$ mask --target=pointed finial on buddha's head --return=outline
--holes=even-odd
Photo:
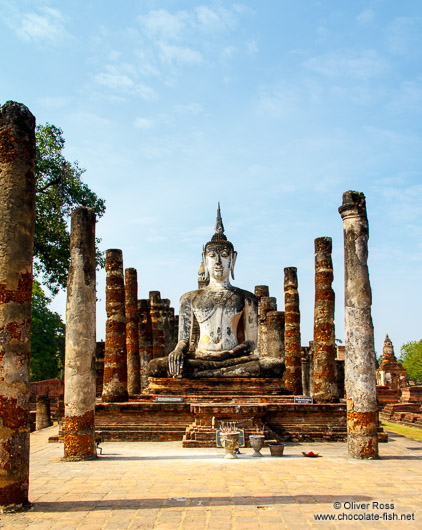
[[[224,233],[224,226],[222,220],[220,207],[220,203],[218,202],[217,216],[216,221],[215,229],[215,233],[222,234]]]

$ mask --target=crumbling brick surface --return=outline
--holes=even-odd
[[[301,355],[300,314],[298,289],[297,270],[295,267],[284,268],[285,317],[285,364],[286,368],[285,375],[285,388],[294,394],[302,394],[301,369]]]
[[[110,249],[106,251],[106,260],[105,264],[106,274],[106,311],[107,315],[105,348],[104,361],[104,376],[103,383],[102,400],[106,402],[118,402],[127,401],[128,397],[127,386],[127,369],[126,336],[125,297],[123,270],[123,258],[122,251],[118,249]]]
[[[34,174],[35,152],[35,118],[24,105],[8,101],[0,109],[0,313],[0,507],[11,505],[19,506],[28,503],[29,450],[29,367],[31,320],[32,277],[32,261],[35,219],[35,179]]]
[[[139,339],[137,297],[138,286],[136,269],[132,268],[125,269],[125,305],[126,327],[127,372],[128,384],[128,395],[139,394],[141,390],[140,381],[140,368],[139,345]]]
[[[332,288],[333,274],[333,268],[331,255],[332,251],[332,240],[328,237],[315,238],[315,295],[314,318],[313,359],[313,398],[319,403],[338,402],[338,391],[336,377],[335,358],[336,354],[335,349],[334,315],[335,303],[335,296]]]

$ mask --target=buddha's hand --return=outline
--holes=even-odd
[[[169,354],[168,359],[168,369],[171,376],[173,377],[182,376],[184,355],[188,345],[188,341],[184,340],[183,341],[179,341],[174,351]]]
[[[233,357],[237,357],[242,355],[246,355],[252,352],[254,348],[254,344],[250,341],[246,341],[236,346],[231,350],[229,351],[231,352]]]

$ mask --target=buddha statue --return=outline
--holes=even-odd
[[[180,298],[179,323],[179,334],[177,346],[168,356],[152,360],[148,366],[148,375],[154,377],[164,377],[168,376],[194,378],[223,377],[281,377],[285,371],[284,363],[278,359],[260,357],[256,349],[258,332],[257,300],[254,294],[231,285],[230,274],[234,280],[234,269],[237,253],[225,235],[219,204],[215,232],[210,241],[204,247],[202,256],[200,289],[186,293]],[[192,349],[192,339],[196,320],[199,326],[199,339]]]

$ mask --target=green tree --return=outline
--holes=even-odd
[[[32,294],[32,318],[31,341],[31,349],[30,372],[31,381],[37,381],[63,376],[65,341],[65,326],[61,319],[60,315],[51,311],[48,307],[51,299],[47,297],[43,291],[39,282],[34,280]]]
[[[402,345],[401,350],[400,360],[407,371],[407,375],[408,379],[412,379],[416,381],[422,381],[422,339],[418,341],[411,341]]]
[[[87,185],[82,182],[81,177],[85,171],[79,167],[78,162],[70,162],[66,160],[63,154],[65,143],[62,129],[47,123],[36,127],[36,165],[35,169],[36,185],[36,216],[34,250],[34,272],[50,290],[54,294],[66,286],[69,263],[69,251],[70,237],[68,223],[71,212],[76,206],[90,206],[95,212],[98,218],[105,213],[105,202],[89,189]],[[98,249],[99,240],[97,238],[97,263],[102,267],[104,260],[102,254]]]

